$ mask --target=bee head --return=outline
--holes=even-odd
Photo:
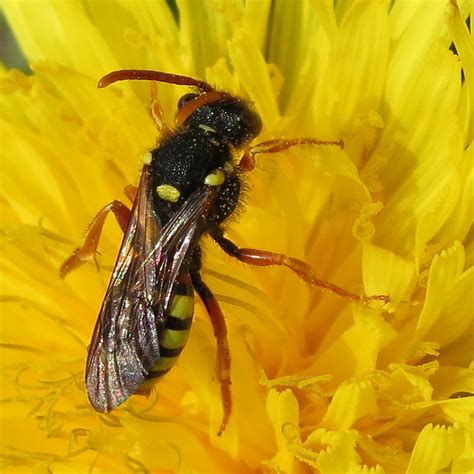
[[[240,147],[259,135],[262,128],[262,123],[258,114],[243,100],[230,94],[218,91],[208,83],[186,76],[157,71],[129,69],[113,71],[101,78],[98,84],[99,89],[119,81],[128,80],[146,80],[195,87],[199,93],[189,93],[182,96],[178,103],[178,111],[175,118],[176,125],[200,127],[209,133],[215,133],[226,143],[234,147]]]
[[[262,127],[261,117],[243,100],[226,93],[214,91],[209,93],[199,94],[187,94],[181,97],[178,103],[177,121],[181,121],[184,126],[195,127],[199,127],[217,135],[225,142],[234,147],[239,147],[247,143],[260,134]]]

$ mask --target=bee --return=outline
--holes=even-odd
[[[199,295],[210,318],[217,341],[217,362],[216,375],[220,385],[223,413],[219,434],[226,428],[232,410],[231,383],[231,359],[227,337],[226,323],[216,298],[201,277],[201,239],[206,233],[230,256],[250,265],[265,266],[277,265],[288,267],[307,283],[327,289],[339,295],[358,301],[379,300],[388,301],[384,294],[366,297],[353,294],[331,283],[318,279],[306,263],[293,257],[261,250],[240,247],[226,237],[222,226],[239,204],[242,175],[254,168],[256,154],[278,152],[294,146],[311,145],[330,145],[343,146],[342,140],[326,141],[309,138],[286,140],[270,140],[251,147],[250,143],[260,134],[263,125],[260,117],[244,99],[216,89],[207,83],[190,77],[155,71],[137,70],[119,70],[107,74],[98,83],[101,88],[122,80],[145,80],[191,87],[193,91],[183,95],[177,103],[176,128],[170,131],[164,123],[155,88],[151,111],[163,138],[158,146],[146,154],[138,187],[125,189],[134,202],[131,209],[119,201],[114,201],[100,210],[89,227],[84,242],[61,266],[60,275],[64,277],[83,262],[95,256],[99,239],[107,214],[112,212],[125,233],[88,349],[85,380],[88,396],[92,405],[98,412],[107,413],[126,401],[134,393],[149,393],[156,380],[168,372],[176,362],[188,338],[194,310],[194,291]],[[237,163],[234,159],[235,155],[241,157]]]

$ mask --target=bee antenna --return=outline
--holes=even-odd
[[[115,82],[126,80],[147,80],[179,85],[192,86],[196,87],[204,92],[212,92],[216,90],[208,83],[186,76],[157,71],[149,70],[125,69],[111,72],[101,78],[98,83],[98,88],[104,88]]]

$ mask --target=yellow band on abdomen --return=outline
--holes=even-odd
[[[165,323],[165,327],[159,337],[159,343],[161,356],[153,368],[148,375],[149,379],[157,378],[163,375],[173,366],[186,343],[189,335],[189,330],[192,320],[194,308],[194,297],[191,295],[175,294],[172,299],[169,311],[169,315]],[[145,380],[144,386],[149,384]]]

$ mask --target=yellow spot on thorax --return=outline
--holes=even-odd
[[[167,184],[163,184],[158,186],[157,185],[156,191],[159,197],[164,200],[170,202],[174,203],[178,201],[180,197],[180,192],[178,189],[171,185]]]
[[[206,185],[213,186],[219,186],[223,184],[225,180],[225,175],[224,171],[220,169],[215,169],[217,170],[214,170],[205,177],[204,182]]]
[[[145,153],[143,157],[143,163],[147,165],[150,165],[152,160],[152,155],[150,151],[149,151]]]

